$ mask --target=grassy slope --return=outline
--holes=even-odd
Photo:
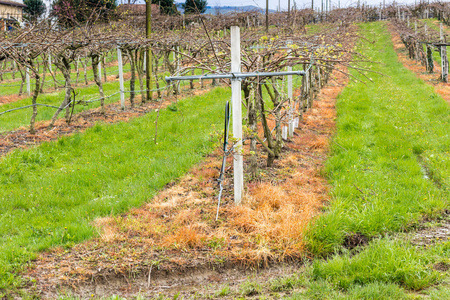
[[[223,100],[230,97],[229,89],[217,88],[210,93],[178,102],[178,111],[164,110],[160,114],[158,133],[158,142],[156,146],[153,140],[155,128],[155,112],[133,120],[129,123],[121,123],[109,126],[99,124],[83,133],[63,138],[56,142],[47,143],[33,149],[22,151],[16,151],[0,160],[0,208],[0,289],[18,282],[13,273],[35,256],[37,252],[57,245],[67,245],[87,239],[95,234],[90,222],[97,217],[121,212],[147,201],[166,184],[184,173],[206,153],[212,149],[209,139],[210,125],[222,122]]]
[[[313,281],[308,290],[314,289],[313,284],[325,285],[336,297],[351,298],[355,290],[367,290],[360,298],[378,299],[391,298],[385,292],[401,293],[395,298],[408,298],[418,296],[404,293],[397,285],[413,290],[421,290],[439,281],[448,274],[441,274],[431,268],[434,263],[447,261],[450,253],[450,242],[446,241],[426,249],[418,249],[407,241],[384,236],[407,229],[425,216],[435,216],[448,206],[449,192],[450,162],[449,146],[450,106],[433,92],[433,88],[426,85],[398,62],[384,23],[361,24],[364,36],[371,40],[376,40],[375,44],[364,43],[363,50],[368,56],[385,64],[374,65],[374,70],[387,76],[371,75],[374,83],[351,83],[339,97],[337,105],[338,116],[336,142],[326,168],[332,188],[333,201],[322,216],[318,218],[311,231],[310,240],[311,250],[318,254],[328,254],[341,247],[345,236],[354,233],[361,233],[369,237],[382,236],[386,237],[371,242],[357,254],[344,252],[326,261],[318,260],[314,263],[310,275]],[[437,288],[426,292],[436,299],[449,294],[449,290]],[[300,293],[298,298],[303,298],[304,293]],[[340,295],[340,291],[345,291],[346,295]]]
[[[424,214],[435,215],[445,208],[449,197],[448,182],[443,176],[449,172],[444,164],[439,165],[434,158],[439,157],[448,162],[449,157],[448,148],[450,141],[448,130],[450,124],[449,105],[433,92],[433,88],[425,84],[398,62],[390,38],[385,28],[378,23],[363,24],[364,35],[370,39],[378,41],[374,45],[365,43],[365,53],[370,57],[385,64],[374,65],[374,70],[386,75],[371,74],[374,83],[351,83],[340,95],[337,106],[338,116],[336,141],[340,146],[334,144],[326,170],[333,188],[332,192],[333,200],[326,213],[315,222],[311,240],[312,250],[318,253],[328,253],[343,242],[346,233],[358,232],[368,236],[372,236],[401,230],[415,223],[422,218]],[[438,188],[433,181],[425,178],[422,164],[436,176],[434,180],[443,183],[442,188]]]

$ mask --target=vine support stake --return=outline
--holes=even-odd
[[[31,94],[30,76],[29,68],[27,66],[26,71],[26,79],[27,93],[29,97]]]
[[[125,105],[124,86],[123,72],[122,53],[120,47],[118,45],[117,50],[118,63],[119,71],[119,77],[120,89],[121,107],[123,111],[125,109]]]
[[[232,96],[232,105],[233,127],[233,137],[238,140],[236,145],[237,149],[234,155],[234,186],[235,204],[240,204],[242,199],[243,181],[243,157],[241,153],[242,149],[242,118],[241,85],[241,81],[238,77],[231,80]],[[240,30],[238,26],[231,26],[231,73],[240,73],[241,66],[240,55]]]
[[[152,99],[152,61],[151,46],[149,45],[146,50],[146,83],[147,97],[147,101],[151,101]],[[151,2],[150,0],[146,0],[146,38],[149,39],[151,38],[151,31],[152,33],[151,26]]]
[[[293,113],[293,108],[292,106],[294,102],[293,99],[293,88],[292,75],[288,75],[287,77],[288,85],[288,91],[289,105],[288,118],[288,122],[289,134],[288,132],[289,137],[292,137],[294,133],[294,125],[292,111]],[[288,66],[287,68],[288,72],[291,72],[292,70],[292,66]],[[290,48],[288,51],[291,52]]]
[[[102,81],[102,68],[101,63],[101,59],[100,57],[98,64],[98,75],[99,81]]]

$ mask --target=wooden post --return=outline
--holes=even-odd
[[[288,130],[287,126],[283,126],[282,129],[282,139],[286,140],[288,136]]]
[[[441,58],[441,71],[442,77],[441,77],[443,82],[448,82],[448,66],[447,51],[446,46],[440,46]],[[443,23],[440,23],[440,39],[443,44],[445,42],[444,35],[443,27]]]
[[[236,140],[237,138],[236,149],[234,156],[234,190],[235,204],[240,204],[242,199],[243,183],[243,157],[241,153],[242,149],[242,115],[241,92],[241,81],[238,79],[231,79],[232,95],[232,106],[233,128],[233,136]],[[231,73],[238,73],[241,71],[240,60],[240,30],[238,26],[231,26]]]
[[[177,46],[176,49],[176,74],[180,75],[179,74],[180,68],[180,57],[179,46]],[[177,89],[177,94],[180,94],[181,92],[181,87],[180,89],[181,83],[181,81],[178,81],[178,83],[176,87]]]
[[[98,77],[101,82],[102,79],[102,74],[101,63],[101,59],[100,57],[98,64]]]
[[[123,111],[125,108],[125,104],[124,87],[123,70],[122,57],[122,53],[120,48],[118,45],[117,50],[118,61],[119,73],[120,93],[121,103],[121,107]]]
[[[288,125],[289,131],[288,133],[289,137],[292,137],[294,133],[293,111],[293,107],[292,106],[294,102],[293,101],[293,90],[292,75],[288,75],[287,77],[288,85],[288,94],[289,102],[288,121]],[[292,71],[292,66],[288,66],[288,71]]]
[[[26,71],[26,78],[27,92],[29,96],[31,95],[31,91],[30,78],[29,69],[27,66]]]
[[[146,50],[146,85],[147,101],[151,101],[152,99],[152,60],[151,47],[149,46]],[[152,21],[151,14],[151,2],[152,1],[148,0],[146,2],[146,38],[149,39],[151,38],[151,19]]]
[[[382,5],[380,1],[379,15],[379,21],[383,20],[382,19]]]
[[[417,21],[415,21],[414,25],[415,23],[415,34],[416,36],[418,32],[417,29]]]
[[[146,65],[147,51],[144,51],[143,66],[143,71],[146,72]]]
[[[48,62],[49,70],[52,74],[52,62],[51,55],[49,52],[48,57]]]

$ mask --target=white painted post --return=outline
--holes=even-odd
[[[146,58],[147,54],[146,53],[148,52],[144,51],[143,67],[143,71],[146,72]]]
[[[27,92],[29,96],[31,95],[31,91],[30,78],[29,69],[27,66],[26,71],[26,78]]]
[[[288,136],[288,130],[287,126],[283,126],[282,129],[282,139],[286,140]]]
[[[288,119],[289,137],[292,137],[294,133],[293,114],[292,115],[293,109],[293,88],[292,75],[288,75],[287,77],[288,83],[288,92],[289,104]],[[288,71],[292,71],[292,66],[288,66]]]
[[[233,127],[233,137],[237,139],[236,150],[234,157],[234,190],[235,204],[240,204],[242,199],[243,183],[243,157],[241,153],[242,149],[242,115],[241,92],[241,81],[238,79],[231,79],[232,95],[232,105]],[[240,60],[240,28],[237,26],[231,26],[231,73],[238,73],[241,71]]]
[[[101,59],[99,59],[98,68],[98,76],[101,83],[102,80],[102,76],[101,63]]]
[[[118,61],[119,73],[120,93],[121,103],[121,107],[123,111],[125,108],[124,86],[123,72],[122,53],[120,48],[118,45],[117,50]]]
[[[425,22],[424,26],[424,30],[425,34],[426,37],[428,35],[427,24]]]
[[[382,19],[382,5],[380,1],[379,15],[379,21],[383,20]]]
[[[410,18],[408,14],[407,19],[407,25],[409,29],[410,26]]]
[[[441,60],[441,77],[443,81],[444,82],[448,82],[448,65],[447,54],[447,50],[446,46],[440,46]],[[443,23],[440,23],[440,39],[443,44],[445,41],[444,36]]]
[[[50,72],[52,73],[52,62],[51,55],[49,52],[48,57],[48,64]]]
[[[180,68],[180,57],[179,46],[177,46],[176,49],[176,74],[179,74]],[[177,86],[177,93],[180,94],[181,92],[181,81],[178,81]]]
[[[399,21],[401,18],[400,11],[400,7],[398,7],[398,10],[397,15]]]

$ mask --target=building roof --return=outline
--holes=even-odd
[[[10,0],[0,0],[0,4],[12,6],[20,7],[24,8],[27,7],[25,4],[17,2]]]

